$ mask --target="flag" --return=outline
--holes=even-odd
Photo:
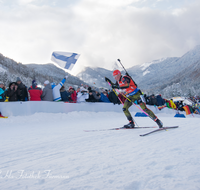
[[[189,106],[187,105],[183,107],[186,113],[186,115],[188,115],[192,113]]]
[[[67,69],[72,70],[72,69],[80,55],[81,54],[66,52],[56,52],[58,51],[52,53],[52,55],[51,60],[56,63],[63,68]]]

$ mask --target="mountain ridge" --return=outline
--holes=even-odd
[[[169,57],[144,63],[141,65],[137,65],[126,69],[127,71],[139,86],[142,91],[147,94],[162,94],[163,96],[170,97],[179,95],[185,96],[189,96],[193,95],[200,94],[199,86],[198,81],[194,79],[194,75],[199,77],[200,73],[200,44],[193,49],[188,52],[186,52],[183,56],[179,57]],[[101,76],[102,81],[98,81],[97,85],[109,88],[108,84],[104,83],[104,76],[108,77],[114,82],[112,75],[112,71],[108,70],[106,72],[107,75],[98,68],[93,68],[94,71],[99,73],[97,74]],[[89,82],[96,78],[96,75],[89,75],[87,72],[88,67],[84,69],[86,70],[77,74],[78,77],[85,81],[84,75],[87,75],[87,78],[91,78]],[[126,74],[123,70],[121,74]],[[191,92],[191,86],[193,87]],[[91,74],[91,67],[90,72]]]
[[[198,45],[193,49],[187,52],[181,57],[169,57],[144,63],[140,65],[133,66],[127,69],[126,69],[129,74],[138,85],[141,90],[148,95],[153,94],[161,94],[165,97],[180,96],[192,96],[200,94],[200,45]],[[24,65],[4,56],[0,53],[0,81],[2,81],[8,86],[9,82],[16,81],[16,77],[20,77],[25,85],[30,86],[33,79],[35,79],[39,84],[43,84],[44,81],[47,80],[58,83],[62,80],[64,76],[69,75],[69,76],[65,85],[66,87],[72,86],[77,87],[86,84],[98,88],[102,87],[105,88],[111,88],[105,81],[105,77],[111,78],[111,81],[115,82],[112,75],[113,70],[110,70],[98,67],[86,67],[80,72],[75,76],[71,75],[63,70],[59,68],[55,65],[51,63],[47,64],[32,64]],[[123,75],[125,72],[119,63],[114,65],[113,69],[121,69]]]

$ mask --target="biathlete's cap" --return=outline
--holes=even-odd
[[[120,74],[122,73],[118,70],[114,70],[113,72],[113,76],[115,76],[119,74]]]

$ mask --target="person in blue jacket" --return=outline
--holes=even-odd
[[[4,102],[5,98],[5,87],[3,82],[0,82],[0,102]]]
[[[111,103],[108,97],[107,98],[107,94],[106,90],[102,90],[104,91],[100,93],[102,94],[100,94],[101,96],[100,100],[98,101],[103,102]]]

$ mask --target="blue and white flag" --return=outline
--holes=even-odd
[[[53,52],[52,55],[51,60],[53,61],[63,68],[67,69],[72,70],[72,69],[80,55],[80,54],[65,52],[61,52],[55,51],[57,52]]]

